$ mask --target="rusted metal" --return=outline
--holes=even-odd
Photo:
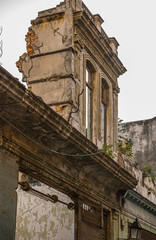
[[[75,208],[75,207],[74,203],[70,202],[71,203],[67,203],[63,201],[59,200],[57,195],[52,195],[43,193],[37,190],[32,188],[29,184],[28,182],[19,182],[18,184],[20,185],[22,190],[27,192],[46,201],[49,201],[53,203],[57,203],[58,202],[63,204],[67,206],[69,210],[74,210]]]

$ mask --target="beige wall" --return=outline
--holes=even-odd
[[[86,136],[86,103],[85,86],[86,60],[92,65],[94,70],[94,78],[92,82],[92,109],[91,120],[92,124],[91,133],[92,136],[90,140],[96,144],[101,149],[103,144],[101,140],[101,78],[104,78],[109,87],[109,102],[107,108],[106,145],[113,145],[113,150],[117,153],[117,140],[118,98],[118,87],[117,78],[126,71],[118,57],[116,52],[110,43],[113,41],[115,48],[119,45],[115,39],[109,39],[101,26],[103,19],[98,15],[93,15],[81,1],[72,1],[66,0],[54,8],[40,12],[37,18],[32,20],[32,24],[26,36],[27,52],[20,59],[17,63],[18,68],[23,74],[23,81],[26,81],[29,89],[40,97],[56,111],[74,126],[77,130]]]

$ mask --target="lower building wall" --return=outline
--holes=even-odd
[[[66,205],[59,202],[55,204],[51,202],[44,200],[32,195],[31,194],[20,189],[20,186],[17,190],[18,200],[17,207],[16,230],[16,240],[74,240],[74,233],[75,211],[69,210]],[[138,217],[143,229],[142,236],[142,240],[156,240],[156,231],[155,216],[139,206],[127,199],[122,212],[113,209],[113,220],[113,229],[112,233],[114,237],[111,238],[114,240],[127,240],[129,237],[129,228],[131,223],[134,222],[135,218]],[[37,190],[43,193],[53,195],[57,195],[58,199],[66,203],[72,202],[70,198],[66,195],[44,184],[37,181],[29,181],[27,177],[21,181],[28,181],[29,183],[32,188]],[[85,239],[91,239],[91,235],[95,239],[93,232],[93,228],[87,232]],[[103,235],[104,237],[104,232],[99,236]],[[98,239],[104,239],[99,237],[98,237]],[[90,226],[93,227],[92,223]],[[85,231],[86,233],[86,226]],[[83,235],[84,238],[84,232]]]
[[[128,213],[132,216],[134,216],[133,220],[133,222],[135,218],[138,217],[141,222],[142,220],[142,223],[146,226],[144,226],[146,230],[151,231],[153,231],[156,235],[156,216],[149,212],[145,209],[143,207],[139,206],[135,203],[130,201],[131,200],[126,199],[126,203],[125,203],[124,207]]]
[[[119,217],[120,217],[118,213],[119,212],[116,212],[113,217],[114,232],[114,240],[118,240],[119,236]]]
[[[16,240],[70,240],[74,240],[74,211],[68,210],[67,206],[61,203],[57,203],[55,204],[44,200],[30,194],[18,188],[17,192],[18,196],[17,210],[16,231]],[[47,186],[42,183],[37,182],[31,184],[30,183],[31,187],[41,192],[52,195],[57,195],[59,199],[67,203],[71,202],[71,199],[67,196]]]
[[[113,215],[114,233],[114,240],[125,240],[129,239],[130,230],[130,226],[132,222],[133,223],[136,217],[135,213],[132,215],[125,211],[123,214],[119,212],[115,212],[114,217]],[[143,229],[142,232],[142,240],[155,240],[156,238],[156,225],[145,221],[143,224],[143,219],[141,220],[139,219],[140,222]],[[151,218],[152,220],[152,217],[155,218],[155,216],[152,216]],[[144,211],[144,209],[141,210]],[[150,212],[149,215],[151,215]],[[131,215],[132,217],[129,216]],[[147,212],[146,214],[148,214]]]

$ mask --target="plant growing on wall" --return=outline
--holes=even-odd
[[[124,140],[126,141],[118,141],[118,151],[127,156],[128,159],[132,159],[133,155],[132,148],[132,141],[128,139]]]
[[[112,145],[108,145],[104,144],[102,150],[105,151],[103,152],[109,156],[109,157],[114,158],[112,147],[114,147]]]
[[[118,151],[122,153],[124,155],[129,159],[131,160],[133,157],[132,147],[133,143],[132,145],[132,140],[128,138],[123,136],[125,131],[123,120],[119,119],[118,120]],[[105,151],[103,152],[109,156],[109,157],[114,158],[113,150],[112,149],[113,145],[108,145],[104,144],[102,150]]]
[[[145,176],[150,176],[153,181],[155,180],[154,170],[152,166],[150,165],[146,165],[148,166],[143,167],[143,169],[142,169]]]
[[[126,155],[127,158],[131,160],[133,158],[132,145],[133,145],[132,140],[124,136],[125,130],[123,120],[119,119],[118,120],[118,151],[125,155]]]

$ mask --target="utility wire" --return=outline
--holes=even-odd
[[[42,144],[31,138],[27,135],[21,131],[7,120],[0,114],[0,117],[5,121],[11,126],[14,128],[23,135],[35,143],[47,150],[59,155],[71,157],[84,157],[93,156],[103,153],[103,151],[101,150],[94,153],[86,154],[80,154],[78,153],[74,155],[70,154],[68,154],[56,151],[52,149],[47,147]]]

